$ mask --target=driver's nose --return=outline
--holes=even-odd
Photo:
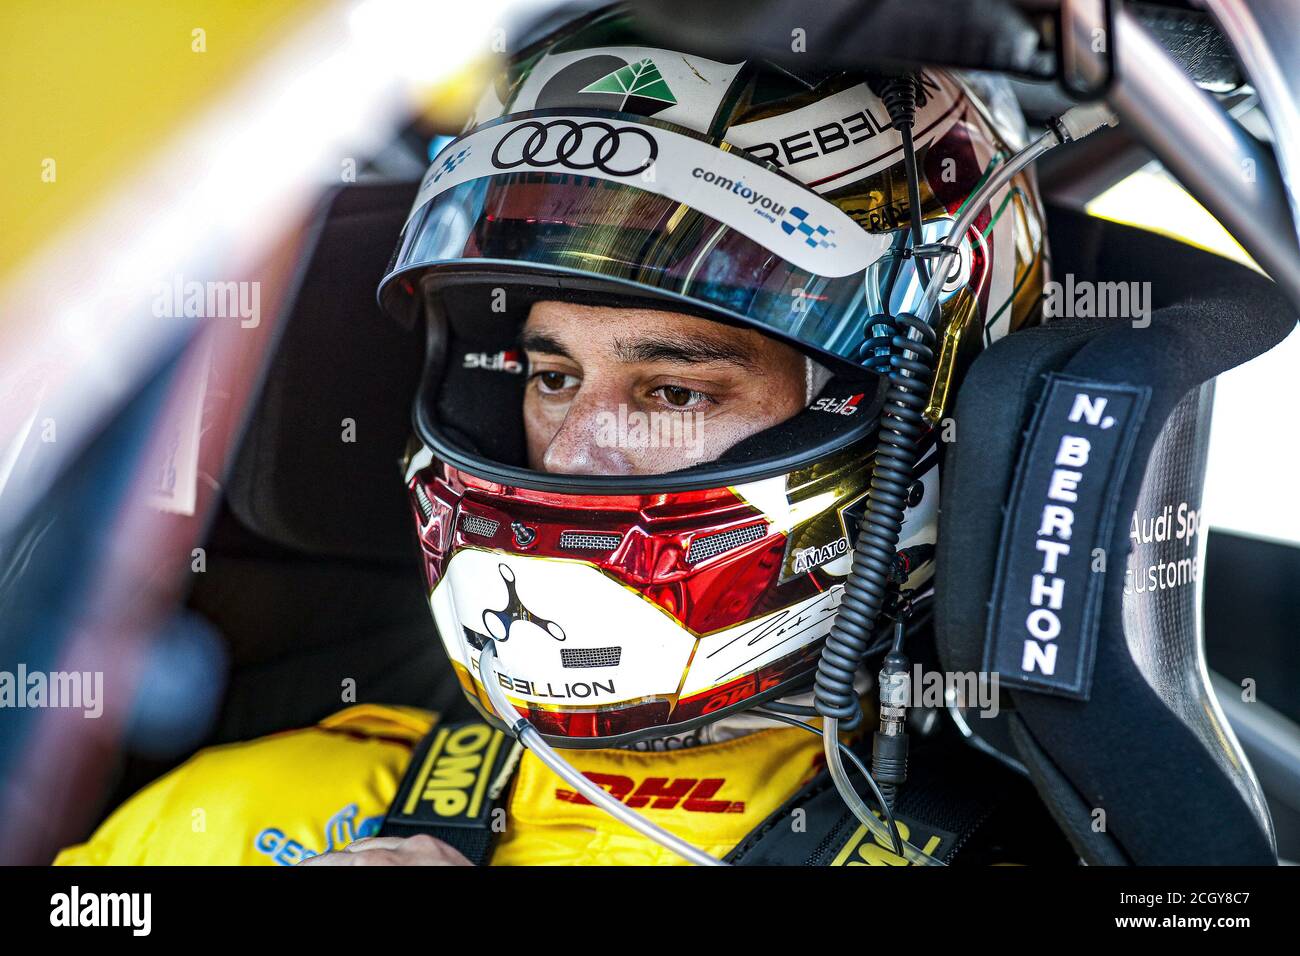
[[[637,473],[636,465],[624,442],[620,440],[621,432],[618,426],[620,402],[626,409],[626,398],[623,394],[588,387],[584,384],[569,407],[562,423],[547,446],[542,462],[544,470],[550,473],[584,475],[624,475]]]

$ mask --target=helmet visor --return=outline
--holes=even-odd
[[[381,292],[381,301],[395,315],[419,301],[414,275],[436,265],[446,272],[528,272],[628,286],[630,291],[703,307],[826,356],[858,363],[869,319],[906,289],[898,284],[899,269],[887,267],[906,240],[902,233],[868,233],[838,207],[788,177],[734,150],[642,119],[540,111],[489,124],[450,144],[438,155],[422,185]]]

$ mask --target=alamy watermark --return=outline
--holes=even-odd
[[[82,709],[86,718],[99,718],[103,711],[103,672],[57,671],[49,672],[29,671],[24,663],[19,663],[15,672],[0,669],[0,708],[47,708]]]
[[[1052,280],[1044,285],[1044,314],[1047,319],[1066,317],[1085,318],[1115,318],[1128,319],[1136,329],[1150,326],[1151,302],[1151,285],[1150,281],[1112,282],[1098,282],[1087,280],[1076,280],[1073,273],[1066,273],[1063,282]]]
[[[114,927],[129,928],[134,936],[148,936],[151,931],[152,894],[148,892],[107,892],[81,891],[79,885],[72,885],[68,892],[54,893],[50,899],[51,909],[49,920],[52,927]]]
[[[238,318],[242,328],[256,328],[260,323],[260,281],[207,281],[187,280],[177,273],[170,282],[155,283],[151,314],[158,318]]]
[[[937,709],[943,708],[950,703],[955,706],[977,711],[980,717],[996,718],[1000,712],[999,677],[997,672],[926,671],[918,662],[907,676],[909,680],[908,693],[911,707]]]
[[[629,410],[626,404],[620,404],[617,411],[602,411],[597,414],[595,444],[603,448],[644,449],[682,449],[695,456],[703,454],[704,413],[696,411],[670,412]]]

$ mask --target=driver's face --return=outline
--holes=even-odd
[[[790,418],[805,406],[806,364],[803,356],[792,348],[754,332],[672,312],[543,301],[532,306],[522,337],[530,366],[523,407],[530,467],[546,472],[597,475],[657,474],[715,459],[738,441]]]

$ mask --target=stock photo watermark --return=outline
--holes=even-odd
[[[945,671],[927,670],[918,662],[907,676],[908,684],[909,706],[915,708],[941,709],[949,704],[972,711],[982,718],[996,718],[1000,712],[1000,680],[998,672],[970,671]]]
[[[25,663],[19,663],[15,671],[0,670],[0,708],[17,709],[81,709],[86,718],[99,718],[103,711],[103,673],[74,671],[29,671]]]
[[[682,449],[689,455],[698,456],[704,453],[705,414],[697,411],[671,412],[630,410],[626,404],[620,404],[617,411],[601,411],[596,416],[595,444],[602,448],[635,449]]]
[[[1051,280],[1044,285],[1044,315],[1046,319],[1063,318],[1116,318],[1129,320],[1135,328],[1145,328],[1151,324],[1151,283],[1147,281],[1137,282],[1076,280],[1074,273],[1067,273],[1062,281]]]
[[[260,302],[261,283],[257,281],[207,281],[189,280],[177,273],[170,282],[155,283],[151,313],[157,318],[236,318],[244,329],[260,326],[261,315]]]

